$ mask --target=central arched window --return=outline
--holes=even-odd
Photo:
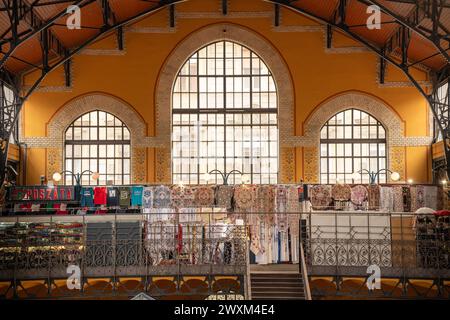
[[[321,158],[320,173],[321,183],[326,184],[333,184],[337,182],[346,183],[369,183],[369,178],[367,174],[361,174],[361,180],[355,181],[353,173],[364,169],[375,172],[386,168],[387,159],[386,154],[386,131],[379,121],[367,113],[356,109],[350,109],[339,113],[332,117],[323,127],[321,131]],[[380,173],[378,183],[386,183],[387,179],[386,173]]]
[[[262,60],[251,50],[239,44],[227,41],[220,41],[211,44],[194,53],[181,68],[174,84],[172,104],[172,166],[173,182],[188,184],[222,183],[220,176],[212,175],[213,181],[207,181],[207,173],[215,169],[225,172],[238,170],[248,176],[251,183],[277,183],[278,171],[278,132],[277,109],[277,92],[271,72]],[[230,176],[229,183],[241,183],[241,178],[239,174]]]
[[[85,114],[80,117],[71,124],[66,131],[65,136],[65,170],[71,171],[75,174],[81,173],[87,169],[100,174],[98,181],[92,180],[89,174],[83,175],[82,180],[82,185],[107,185],[111,184],[120,185],[126,185],[130,183],[130,132],[123,122],[116,117],[109,113],[97,110]],[[74,179],[69,175],[65,175],[65,184],[70,185],[75,184]]]

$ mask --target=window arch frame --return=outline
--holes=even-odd
[[[319,181],[323,184],[333,184],[338,182],[347,183],[369,183],[369,178],[367,174],[361,174],[361,179],[354,179],[354,173],[364,169],[377,172],[382,169],[388,169],[388,132],[384,124],[366,110],[351,107],[337,112],[326,121],[320,129],[319,168]],[[383,171],[377,178],[377,183],[387,183],[388,179],[388,175]],[[344,168],[343,171],[339,171],[338,159],[343,159]],[[346,114],[351,110],[351,123],[347,124]],[[335,171],[330,173],[331,159],[335,159],[334,167]],[[346,127],[351,127],[351,138],[347,138]],[[335,127],[334,138],[330,136],[330,127]],[[352,170],[347,170],[348,159],[351,159]],[[338,127],[342,127],[342,137],[338,137]],[[338,124],[338,117],[342,115],[343,119],[343,123]],[[363,115],[367,115],[367,123],[362,123]],[[330,153],[330,145],[335,145],[335,151]],[[359,128],[359,132],[358,137],[355,137],[355,128]],[[376,166],[372,166],[371,159],[376,159]],[[363,164],[363,159],[369,158],[365,167]],[[343,145],[341,153],[338,150],[338,145]],[[376,134],[370,131],[374,126],[376,129]],[[354,165],[359,158],[360,166]],[[360,123],[355,123],[355,119],[360,119]],[[363,128],[367,128],[367,132],[363,134]],[[347,145],[351,145],[351,150],[347,150]],[[326,170],[324,170],[324,161],[326,161]],[[355,118],[355,113],[361,116]],[[324,131],[326,131],[326,137],[324,137]],[[376,152],[373,150],[376,144]],[[364,151],[363,145],[367,148]],[[337,123],[332,123],[334,119]]]
[[[250,183],[263,183],[263,177],[265,174],[269,176],[267,183],[278,183],[280,172],[280,148],[279,125],[279,91],[274,77],[266,62],[257,53],[247,46],[237,41],[225,39],[219,39],[210,42],[202,46],[189,56],[181,65],[177,72],[172,84],[171,99],[171,157],[172,163],[171,178],[173,183],[194,184],[199,184],[208,183],[203,180],[202,176],[213,169],[218,169],[222,171],[227,167],[227,159],[233,159],[225,154],[228,147],[224,146],[223,167],[217,168],[217,160],[223,157],[215,155],[216,163],[216,167],[211,167],[207,164],[207,169],[204,173],[198,164],[198,170],[191,175],[197,176],[196,181],[192,182],[190,176],[188,181],[183,181],[184,171],[175,169],[175,159],[177,159],[177,154],[174,146],[174,142],[181,142],[174,139],[174,128],[180,125],[182,114],[199,115],[197,119],[203,126],[203,122],[199,120],[201,115],[212,113],[224,115],[224,130],[226,133],[227,127],[233,127],[239,125],[237,122],[227,123],[227,114],[242,114],[249,115],[251,120],[249,126],[251,132],[256,126],[265,127],[276,127],[276,138],[273,140],[273,134],[269,131],[267,142],[273,146],[269,148],[267,159],[268,158],[270,170],[273,167],[271,157],[276,164],[276,171],[264,172],[254,170],[253,161],[251,161],[251,171],[242,170],[250,179]],[[181,77],[186,76],[183,71],[186,65],[189,65],[192,59],[197,59],[197,68],[196,73],[192,76],[197,79],[197,91],[189,91],[190,94],[196,95],[197,103],[195,108],[182,108],[182,101],[178,106],[175,102],[175,94],[180,93],[181,95],[182,91],[176,92],[177,83]],[[206,104],[206,108],[201,108],[201,90],[200,77],[212,77],[223,78],[223,91],[214,91],[215,95],[222,93],[223,97],[223,102],[222,107],[210,108]],[[227,78],[249,78],[249,107],[245,108],[244,103],[241,108],[229,108],[227,105],[227,95],[240,93],[233,88],[233,90],[227,90]],[[217,73],[217,67],[212,75],[208,73],[200,74],[199,69],[200,52],[205,49],[207,53],[209,47],[214,46],[217,48],[218,43],[223,43],[223,56],[214,55],[213,59],[219,60],[223,59],[223,73]],[[238,46],[242,51],[242,57],[232,57],[233,62],[240,59],[241,61],[247,58],[243,53],[245,49],[249,52],[250,70],[248,74],[244,73],[243,68],[241,73],[232,72],[231,74],[227,74],[227,61],[226,44],[231,43],[233,47]],[[268,97],[267,106],[273,101],[274,108],[254,108],[253,94],[260,93],[260,100],[262,93],[267,93]],[[262,90],[260,85],[259,90],[254,88],[254,82],[255,77],[267,77],[269,82],[267,92]],[[266,74],[260,73],[255,73],[253,67],[253,59],[259,60],[260,64],[260,69],[268,70]],[[261,115],[268,116],[268,121],[264,124],[260,122],[255,124],[253,118]],[[219,175],[214,175],[209,183],[213,182],[218,183],[223,182]],[[230,176],[231,183],[240,183],[240,178],[235,175]],[[250,153],[252,153],[254,140],[250,138]],[[233,168],[241,170],[241,168],[236,168],[236,157],[234,152]],[[266,157],[260,155],[259,157],[252,154],[249,159],[255,158],[260,159]],[[224,143],[232,144],[238,141],[228,141],[224,137]],[[197,158],[199,164],[202,157],[199,150]],[[180,115],[180,122],[175,120],[175,115]],[[245,94],[243,86],[241,94]],[[210,126],[209,121],[205,125]],[[274,115],[275,120],[270,116]],[[276,149],[275,153],[272,149]],[[258,178],[254,178],[257,174]],[[209,58],[207,54],[206,59]],[[221,126],[216,124],[217,127]],[[197,143],[202,139],[200,138]]]
[[[97,181],[93,181],[88,174],[81,176],[82,185],[90,186],[105,185],[111,185],[109,177],[113,176],[112,184],[117,185],[127,185],[131,184],[131,132],[127,125],[119,117],[112,113],[101,109],[94,109],[81,114],[66,127],[63,132],[63,170],[67,170],[71,171],[75,174],[81,173],[86,170],[100,173],[100,177]],[[71,175],[65,175],[64,179],[65,185],[74,185],[75,181]],[[113,172],[108,171],[108,163],[112,160],[113,164]],[[80,170],[76,170],[75,161],[80,159]],[[87,129],[88,133],[88,139],[85,139],[85,133],[82,129]],[[82,161],[89,161],[89,165],[86,169]],[[101,123],[100,114],[104,114],[104,124]],[[101,163],[104,159],[105,170],[101,170]],[[83,118],[88,116],[89,121],[85,124]],[[116,170],[117,162],[120,161],[120,169]],[[93,168],[92,161],[96,161],[96,168]],[[91,118],[92,114],[96,114],[96,120]],[[81,152],[75,153],[78,146]],[[118,132],[121,138],[116,139]],[[108,123],[111,118],[113,123]],[[84,155],[88,150],[88,156]],[[100,130],[104,128],[104,133]],[[70,161],[71,166],[67,166]],[[110,149],[111,145],[114,150]],[[70,130],[72,134],[68,134]]]

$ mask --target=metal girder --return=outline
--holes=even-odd
[[[400,34],[398,41],[402,51],[401,60],[400,62],[386,51],[386,48],[380,48],[351,30],[351,27],[346,24],[346,10],[347,0],[340,0],[337,8],[331,19],[328,20],[312,12],[294,5],[290,1],[284,0],[267,0],[268,2],[282,5],[287,8],[293,11],[309,17],[315,20],[327,25],[327,45],[331,46],[331,36],[332,28],[338,29],[360,43],[367,47],[384,61],[380,67],[380,79],[384,80],[384,71],[386,67],[385,63],[390,63],[403,71],[403,72],[424,98],[428,101],[434,118],[439,129],[443,136],[446,143],[444,143],[447,162],[447,171],[450,179],[450,123],[440,115],[442,104],[437,102],[435,94],[428,94],[417,79],[409,72],[408,55],[408,51],[411,34],[414,30],[404,24],[401,25]],[[443,69],[435,74],[434,78],[446,79],[442,76],[436,76],[443,73]],[[436,83],[434,83],[434,90],[436,90]],[[360,0],[362,2],[368,2]]]
[[[7,121],[2,122],[0,141],[0,181],[4,182],[6,171],[6,164],[10,137],[19,114],[24,103],[49,73],[62,65],[65,65],[66,77],[66,86],[70,81],[70,62],[68,62],[72,57],[91,44],[106,34],[123,26],[136,21],[150,14],[177,3],[183,2],[186,0],[161,0],[153,7],[145,10],[138,14],[123,21],[119,22],[115,21],[114,16],[107,0],[101,0],[102,10],[103,8],[104,25],[96,35],[92,36],[82,44],[74,48],[66,49],[64,55],[56,59],[56,61],[50,62],[48,52],[50,47],[51,35],[48,29],[56,22],[57,18],[53,18],[45,23],[46,27],[35,29],[36,33],[42,31],[40,39],[42,49],[44,53],[42,63],[42,74],[21,97],[19,94],[18,83],[14,83],[15,94],[17,94],[15,103],[6,107],[2,106],[2,112],[8,112]],[[28,37],[21,39],[17,39],[16,46],[30,38]],[[1,68],[0,74],[6,78],[7,71]],[[64,11],[58,18],[65,15],[67,11]],[[85,0],[90,3],[96,0]]]
[[[64,54],[64,50],[66,49],[53,33],[49,29],[57,20],[67,14],[66,9],[60,12],[47,21],[43,21],[35,12],[34,8],[39,0],[36,0],[31,6],[24,0],[11,0],[13,5],[7,11],[10,18],[10,28],[3,33],[1,37],[0,46],[7,44],[9,45],[9,49],[0,60],[0,68],[3,68],[6,61],[13,55],[15,51],[21,44],[42,32],[48,29],[51,47],[50,48],[56,53],[60,55]],[[81,7],[95,1],[96,0],[77,0],[72,3]],[[16,32],[18,27],[21,22],[25,22],[30,27],[25,31],[20,33]],[[11,32],[12,36],[8,38],[5,38],[8,33]]]
[[[431,5],[431,18],[433,22],[433,29],[430,35],[418,27],[417,21],[412,22],[408,20],[396,13],[391,10],[377,0],[357,0],[363,3],[369,5],[375,5],[379,7],[382,12],[386,14],[395,19],[398,23],[427,40],[431,42],[434,46],[442,55],[446,59],[447,63],[450,63],[450,56],[447,50],[441,46],[440,39],[443,38],[438,32],[440,14],[442,13],[442,7],[438,7],[438,0],[426,0],[427,4]]]

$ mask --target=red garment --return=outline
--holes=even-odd
[[[107,214],[107,210],[102,208],[98,209],[97,209],[95,213],[95,215],[102,215]]]
[[[441,211],[437,211],[433,214],[436,216],[450,216],[450,211],[446,210],[439,210]]]
[[[177,238],[178,242],[177,247],[178,254],[181,254],[183,246],[183,237],[182,226],[180,223],[178,226],[178,233]]]
[[[105,187],[96,187],[94,190],[94,204],[97,205],[106,205],[107,203],[107,188]]]
[[[25,212],[31,212],[31,203],[26,203],[28,204],[21,204],[20,207],[20,211]]]
[[[66,210],[67,206],[67,205],[63,204],[65,205],[58,204],[54,204],[53,208],[56,209],[57,209],[56,214],[59,215],[68,215],[68,211]]]

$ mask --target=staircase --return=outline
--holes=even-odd
[[[272,272],[252,272],[250,277],[251,283],[251,292],[252,300],[306,300],[306,296],[305,285],[301,274],[297,272],[279,272],[276,271]]]

